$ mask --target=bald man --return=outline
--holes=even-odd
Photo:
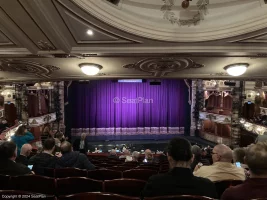
[[[24,144],[21,149],[20,154],[16,159],[15,161],[16,163],[20,163],[26,166],[28,166],[28,158],[30,155],[32,151],[32,146],[29,144]]]
[[[74,152],[72,146],[69,142],[65,141],[61,144],[61,150],[62,156],[58,159],[56,164],[56,168],[75,168],[91,170],[95,169],[95,166],[88,160],[87,156],[79,152],[75,151]]]
[[[232,164],[233,154],[232,150],[227,146],[223,144],[218,144],[220,145],[215,146],[211,153],[212,155],[213,165],[209,166],[203,166],[197,165],[194,171],[194,175],[200,177],[207,178],[214,182],[218,181],[227,180],[245,180],[245,173],[243,168],[239,168]]]

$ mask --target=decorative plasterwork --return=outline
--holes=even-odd
[[[204,132],[202,132],[200,136],[204,139],[209,140],[207,141],[211,141],[219,144],[231,145],[231,139],[227,138],[224,138],[217,136]]]
[[[200,119],[204,120],[208,120],[212,121],[216,123],[223,124],[231,124],[231,115],[222,115],[216,114],[205,112],[200,112],[199,117]]]
[[[263,115],[267,115],[267,108],[263,107],[260,107],[260,114]]]
[[[53,113],[49,114],[38,117],[29,118],[29,126],[32,127],[37,127],[43,125],[47,123],[50,123],[56,120],[56,113]]]
[[[197,5],[198,10],[196,14],[194,15],[192,19],[188,19],[184,20],[177,17],[176,16],[174,11],[173,10],[174,4],[174,0],[163,0],[164,4],[161,8],[161,10],[164,13],[163,18],[167,20],[172,24],[177,24],[180,26],[186,26],[197,25],[202,20],[204,20],[204,16],[208,13],[208,9],[207,7],[209,3],[209,0],[198,0]]]
[[[266,7],[262,7],[257,0],[247,0],[215,1],[210,1],[210,12],[200,26],[196,26],[193,28],[184,26],[180,27],[176,27],[171,25],[166,25],[166,21],[158,14],[159,1],[152,0],[140,1],[130,1],[132,4],[121,2],[120,7],[112,6],[105,1],[85,0],[71,0],[77,5],[87,12],[104,22],[121,30],[126,31],[132,34],[148,38],[159,40],[181,42],[209,41],[232,37],[248,33],[266,28],[267,21],[267,17]],[[197,10],[194,2],[194,6],[194,10]],[[152,20],[144,20],[144,18],[150,19]],[[181,9],[179,5],[177,10]],[[237,9],[240,12],[236,12]],[[142,13],[143,10],[145,14]]]
[[[41,40],[37,42],[38,47],[42,50],[50,51],[51,50],[56,50],[56,48],[48,42]]]
[[[7,59],[4,59],[0,60],[0,71],[14,72],[19,73],[25,74],[30,74],[35,75],[42,78],[49,78],[53,71],[59,70],[60,68],[50,65],[43,65],[39,63],[34,62],[27,60],[23,60]]]
[[[226,85],[225,84],[225,80],[206,80],[204,81],[203,82],[203,89],[206,90],[214,90],[223,91],[227,91],[231,90],[231,87],[230,87]]]
[[[191,69],[204,67],[204,65],[196,63],[192,60],[188,58],[169,58],[165,57],[167,58],[147,58],[139,61],[133,64],[130,64],[123,66],[124,68],[133,69],[150,73],[154,76],[159,77],[165,76],[169,73],[181,71],[187,69]]]
[[[267,132],[267,127],[256,124],[254,124],[245,120],[246,119],[241,118],[240,121],[241,126],[246,130],[249,132],[250,132],[260,135],[264,135],[265,132]]]

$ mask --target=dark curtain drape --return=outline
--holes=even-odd
[[[190,127],[190,106],[188,103],[188,89],[183,80],[162,80],[160,85],[150,85],[149,82],[141,83],[120,83],[109,80],[102,80],[100,81],[91,81],[86,83],[80,82],[73,82],[69,89],[68,102],[70,103],[65,107],[67,131],[70,135],[71,128],[93,128],[126,127],[185,127],[185,131],[188,131]]]

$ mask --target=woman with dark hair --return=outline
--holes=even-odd
[[[16,134],[12,136],[11,139],[17,146],[17,155],[20,155],[20,151],[22,146],[30,141],[34,139],[34,136],[28,131],[26,126],[24,125],[23,125],[19,127],[15,133]]]
[[[49,138],[53,138],[53,135],[51,129],[50,124],[46,124],[43,129],[43,131],[41,135],[41,139],[42,143],[43,144],[45,140]]]

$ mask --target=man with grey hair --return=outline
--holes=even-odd
[[[111,149],[110,154],[108,157],[110,159],[115,159],[115,160],[119,159],[117,155],[117,153],[115,149]]]
[[[86,154],[88,151],[88,143],[86,139],[86,133],[82,133],[80,138],[75,140],[73,144],[73,150],[76,151],[80,151],[78,152],[82,153]]]
[[[218,181],[227,180],[245,180],[245,173],[243,168],[239,168],[232,164],[233,154],[231,149],[227,146],[223,144],[220,144],[215,146],[211,153],[212,155],[213,165],[209,166],[204,166],[196,165],[196,167],[194,171],[195,176],[207,178],[214,182]]]
[[[232,199],[230,200],[249,199],[266,199],[267,195],[267,143],[266,141],[264,142],[259,142],[256,144],[249,147],[246,152],[245,160],[250,170],[250,178],[248,179],[243,183],[234,187],[229,187],[231,188],[226,189],[221,198],[221,199],[225,200]]]

